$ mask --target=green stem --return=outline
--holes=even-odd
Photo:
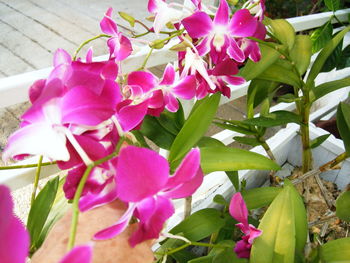
[[[78,54],[83,47],[89,43],[97,39],[104,37],[110,38],[112,36],[105,34],[102,34],[98,35],[92,38],[87,40],[81,44],[75,52],[73,56],[73,60],[75,61],[77,57]]]
[[[31,198],[31,206],[32,206],[35,199],[38,186],[38,184],[40,176],[41,169],[43,157],[42,154],[39,158],[39,160],[37,166],[36,174],[34,180],[33,190]]]
[[[308,95],[306,95],[309,92],[305,92],[305,95],[306,101],[304,101],[305,105],[301,108],[302,116],[302,124],[300,127],[301,136],[302,142],[302,172],[305,173],[311,170],[312,168],[312,154],[310,144],[309,125],[310,105],[308,101]]]
[[[92,163],[91,165],[87,166],[87,168],[84,173],[80,181],[77,189],[75,193],[72,205],[73,212],[72,213],[72,219],[69,239],[68,244],[68,251],[70,251],[74,246],[77,229],[78,222],[79,216],[79,201],[86,182],[91,171],[94,167],[99,165],[117,156],[125,139],[125,138],[121,137],[116,147],[116,150],[111,154],[107,156]]]
[[[151,48],[146,57],[144,61],[143,62],[143,63],[139,69],[137,69],[137,71],[144,70],[149,59],[154,49],[155,48]]]
[[[30,164],[26,165],[22,165],[6,166],[0,167],[0,170],[10,170],[14,169],[31,168],[38,167],[38,164]],[[41,163],[40,167],[44,166],[47,166],[56,164],[56,162],[44,162],[46,163]]]
[[[190,243],[186,243],[179,247],[175,248],[171,250],[162,255],[170,255],[175,253],[183,249],[184,249],[189,246],[196,246],[216,248],[227,248],[227,246],[220,245],[208,243],[204,243],[191,241]]]

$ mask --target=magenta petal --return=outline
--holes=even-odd
[[[241,9],[236,12],[233,16],[230,22],[230,26],[231,34],[236,37],[246,37],[253,36],[256,30],[257,26],[257,20],[250,14],[249,10],[245,9]]]
[[[62,258],[59,263],[92,263],[93,251],[92,245],[80,245],[82,246],[77,246],[75,247]]]
[[[140,219],[140,224],[138,228],[132,235],[129,240],[131,246],[133,247],[142,242],[146,240],[158,238],[160,233],[163,228],[165,221],[173,215],[175,211],[173,205],[169,199],[159,196],[158,195],[156,202],[156,208],[152,216],[146,221],[141,221]]]
[[[225,25],[229,22],[229,7],[226,1],[227,0],[221,0],[220,3],[219,7],[216,14],[214,18],[214,24]]]
[[[86,54],[86,58],[85,59],[87,63],[92,63],[93,55],[93,49],[94,48],[90,47],[87,52]]]
[[[36,81],[31,85],[31,86],[29,90],[29,97],[30,101],[32,104],[39,98],[42,93],[42,92],[45,87],[46,80],[45,79],[41,79]]]
[[[212,72],[214,76],[220,76],[227,75],[225,76],[233,75],[237,74],[239,70],[237,65],[233,60],[229,59],[225,59],[216,65]]]
[[[62,64],[70,64],[72,61],[71,57],[68,52],[63,49],[57,49],[55,53],[54,54],[54,59],[53,63],[54,67],[56,67]]]
[[[237,242],[235,248],[234,247],[234,252],[236,253],[239,258],[250,258],[250,253],[251,245],[244,240],[241,240]]]
[[[3,185],[0,185],[0,213],[1,217],[0,222],[0,238],[1,242],[0,249],[0,259],[1,263],[25,263],[29,250],[29,235],[26,230],[23,224],[13,213],[13,202],[11,197],[9,188]]]
[[[236,192],[232,197],[229,208],[229,213],[230,211],[231,216],[239,222],[240,222],[246,227],[248,227],[248,211],[246,205],[240,192]]]
[[[233,39],[231,39],[229,49],[228,47],[227,52],[230,57],[238,62],[244,62],[245,58],[244,52],[241,50],[237,44],[237,42]]]
[[[141,87],[143,91],[143,92],[147,92],[154,88],[157,84],[157,79],[152,73],[143,71],[133,71],[135,72],[131,72],[128,76],[128,85],[137,85]]]
[[[118,221],[117,223],[107,228],[100,231],[94,235],[94,239],[97,240],[103,240],[112,238],[124,231],[127,227],[131,218],[132,218],[134,211],[136,207],[134,204],[129,204],[129,206],[127,210],[124,214]]]
[[[119,40],[119,48],[117,51],[115,48],[114,53],[115,58],[117,61],[121,61],[129,57],[133,50],[131,42],[126,36],[122,35],[120,35]]]
[[[151,198],[147,198],[138,203],[137,207],[135,211],[135,216],[140,219],[139,220],[144,222],[150,220],[150,219],[153,215],[157,207],[156,205],[157,205],[156,199],[153,197],[149,197]]]
[[[178,110],[179,106],[179,104],[177,100],[173,94],[169,93],[168,93],[164,95],[164,101],[166,109],[171,112],[176,112]]]
[[[234,85],[241,85],[245,83],[246,82],[244,78],[235,76],[226,76],[222,77],[223,80],[229,84]]]
[[[206,38],[205,36],[198,46],[196,46],[197,49],[200,56],[206,55],[210,50],[211,49],[210,44],[210,43],[212,39],[213,38],[211,38],[207,36]]]
[[[178,83],[172,88],[172,93],[174,93],[177,97],[188,100],[193,98],[195,96],[197,84],[195,76],[191,75],[189,76],[187,76]]]
[[[166,68],[165,68],[161,82],[158,84],[163,85],[172,85],[174,83],[175,77],[175,70],[172,64],[167,64]]]
[[[261,235],[262,234],[262,230],[260,230],[256,228],[252,225],[249,225],[249,237],[248,242],[251,244],[253,244],[254,239],[255,239]]]
[[[106,13],[103,19],[101,20],[100,25],[102,31],[107,34],[112,35],[112,36],[117,34],[118,32],[117,26],[116,23],[112,20],[111,16],[113,9],[111,8],[109,8]]]
[[[129,105],[125,106],[119,110],[117,114],[117,118],[124,131],[126,132],[131,130],[141,123],[147,112],[148,106],[148,101],[145,101],[137,105]]]
[[[138,202],[145,198],[150,197],[158,193],[163,188],[167,181],[169,176],[169,166],[167,160],[154,151],[145,148],[141,148],[133,146],[129,146],[122,149],[119,156],[117,167],[117,173],[116,177],[117,183],[117,189],[119,197],[122,201],[129,202]]]
[[[158,0],[149,0],[148,3],[148,11],[151,13],[155,13],[157,10],[157,1],[160,1]]]
[[[195,191],[199,188],[203,181],[204,177],[203,173],[201,168],[200,167],[194,177],[190,180],[167,192],[165,192],[164,196],[167,197],[174,199],[180,198],[184,198],[190,196],[195,193]]]
[[[193,15],[182,20],[182,23],[185,28],[189,34],[192,38],[200,38],[208,35],[211,31],[213,27],[213,23],[209,15],[204,12],[197,12],[193,14]]]
[[[105,78],[103,79],[108,79],[114,81],[115,81],[118,75],[118,65],[112,61],[108,61],[110,62],[105,63],[101,71],[101,77]]]

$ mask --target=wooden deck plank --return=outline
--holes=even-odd
[[[15,54],[11,52],[11,50],[7,48],[7,47],[0,43],[0,62],[1,60],[0,69],[1,73],[8,76],[14,75],[19,73],[20,72],[26,72],[34,70],[34,69],[31,65],[27,63],[22,59]]]
[[[48,29],[41,24],[37,23],[32,19],[24,15],[22,12],[12,8],[2,1],[0,1],[0,20],[12,25],[17,30],[21,32],[31,39],[39,42],[43,46],[52,52],[56,50],[58,45],[59,46],[71,52],[75,51],[76,46],[61,37]]]
[[[0,22],[0,32],[4,32],[9,31],[6,33],[6,37],[0,38],[0,42],[7,47],[11,48],[11,51],[19,57],[23,58],[31,64],[36,69],[40,69],[46,67],[50,65],[52,60],[52,54],[48,51],[40,46],[35,42],[25,36],[18,31],[13,29],[6,24]]]

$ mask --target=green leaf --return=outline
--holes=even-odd
[[[350,222],[350,191],[346,191],[339,196],[336,201],[336,216],[343,220],[346,221]]]
[[[147,143],[143,135],[140,131],[141,130],[133,130],[132,133],[134,135],[138,142],[138,146],[146,148],[150,148],[150,147]]]
[[[262,187],[258,188],[255,188],[243,191],[242,190],[242,195],[247,206],[248,210],[260,208],[269,205],[282,190],[282,188],[274,187]]]
[[[324,0],[325,5],[326,5],[329,10],[334,12],[339,9],[340,5],[340,1],[338,0]]]
[[[214,202],[218,204],[225,205],[223,206],[228,205],[228,203],[224,197],[222,195],[218,194],[214,196],[213,201]]]
[[[338,106],[337,113],[337,125],[339,132],[344,144],[347,154],[350,155],[350,105],[341,102]]]
[[[294,72],[291,63],[283,59],[278,59],[274,64],[269,67],[262,73],[258,76],[257,77],[258,79],[283,83],[290,85],[294,87],[300,87],[301,83],[300,77]]]
[[[279,58],[280,54],[280,53],[273,48],[265,45],[260,45],[261,57],[260,61],[256,62],[249,60],[240,72],[240,75],[248,81],[253,79],[255,78],[263,72],[270,66]]]
[[[312,86],[315,79],[320,72],[325,62],[329,56],[337,46],[342,40],[344,36],[350,29],[350,27],[347,27],[340,32],[330,41],[326,44],[326,45],[318,55],[310,70],[307,80],[306,84],[309,88],[310,87]]]
[[[321,260],[326,263],[345,263],[349,262],[350,256],[350,238],[343,238],[339,239],[330,241],[325,244],[321,246],[320,253]]]
[[[329,134],[324,134],[326,135],[322,135],[316,138],[310,142],[310,147],[311,149],[315,148],[319,146],[325,141],[327,140],[327,138],[331,135]]]
[[[313,88],[311,92],[313,93],[313,94],[309,96],[315,101],[320,98],[328,94],[329,93],[342,88],[350,86],[350,77],[348,77],[343,79],[332,81],[325,83]]]
[[[230,130],[244,134],[249,135],[254,135],[257,133],[254,131],[250,130],[244,127],[248,126],[246,124],[243,128],[242,125],[238,125],[227,123],[212,122],[216,125],[221,128]]]
[[[312,43],[312,52],[313,54],[317,52],[323,48],[328,42],[332,37],[333,28],[330,22],[329,21],[314,31],[310,36]]]
[[[216,171],[233,171],[250,169],[261,170],[279,170],[280,166],[266,157],[256,153],[240,149],[235,148],[221,147],[206,147],[201,149],[201,166],[205,174],[210,173]]]
[[[306,35],[297,35],[295,39],[295,43],[291,51],[290,52],[290,57],[291,59],[294,63],[300,75],[303,75],[309,67],[312,53],[312,42],[310,36]]]
[[[224,240],[220,242],[217,245],[226,246],[226,248],[214,248],[212,249],[210,254],[208,255],[214,255],[212,263],[245,263],[249,261],[247,259],[239,258],[237,256],[234,252],[234,248],[235,244],[236,243],[231,240]]]
[[[271,32],[273,36],[277,39],[285,46],[290,50],[293,48],[295,40],[295,31],[293,27],[287,20],[283,19],[275,19],[277,20],[266,19],[266,23]]]
[[[118,12],[121,17],[122,18],[128,22],[132,28],[133,27],[135,26],[135,18],[128,14],[124,12]]]
[[[218,231],[224,224],[224,220],[221,216],[220,211],[212,208],[208,208],[197,211],[185,219],[172,229],[171,228],[170,233],[175,234],[182,233],[188,239],[192,241],[197,241],[203,239],[207,237],[213,233]]]
[[[302,252],[306,242],[307,232],[307,221],[305,208],[300,196],[289,181],[287,179],[284,188],[276,197],[273,201],[260,222],[258,229],[262,229],[262,235],[255,240],[252,247],[250,258],[250,263],[268,263],[275,262],[294,263],[295,254],[303,253]]]
[[[256,118],[244,120],[244,123],[251,125],[252,125],[263,127],[267,127],[265,128],[283,125],[294,122],[294,123],[301,124],[301,117],[298,115],[292,112],[286,111],[276,111],[267,115],[258,117]]]
[[[242,144],[244,144],[249,145],[254,147],[260,145],[261,145],[261,141],[260,143],[256,138],[253,138],[245,137],[236,136],[232,138],[234,139],[234,140]]]
[[[320,72],[328,72],[332,70],[337,67],[338,64],[343,60],[342,56],[342,52],[343,42],[342,40],[333,51],[327,59],[324,64]]]
[[[183,157],[202,137],[206,132],[212,121],[214,117],[219,104],[220,98],[220,93],[215,94],[202,100],[204,100],[189,117],[184,124],[182,128],[176,137],[170,149],[169,157],[168,161],[172,162]]]
[[[220,141],[216,139],[211,137],[203,136],[199,141],[197,144],[198,147],[212,147],[225,146],[225,144],[224,144]]]
[[[225,172],[230,181],[234,187],[236,191],[239,191],[240,190],[240,186],[239,177],[238,171],[227,171]]]
[[[157,118],[152,116],[146,115],[144,119],[140,130],[144,135],[158,146],[165,149],[169,150],[172,144],[175,139],[176,135],[167,130],[162,126]]]
[[[339,69],[343,69],[347,67],[350,67],[350,45],[347,46],[347,47],[342,50],[341,58],[342,58],[337,65],[336,69],[339,70]]]
[[[35,251],[39,246],[40,238],[42,231],[51,209],[55,199],[59,183],[59,176],[58,176],[48,181],[44,188],[40,191],[38,195],[35,199],[30,209],[27,222],[27,228],[30,235],[31,243],[31,251]]]
[[[286,94],[284,94],[280,96],[278,96],[277,101],[279,103],[281,102],[290,103],[294,102],[301,99],[297,97],[296,98],[294,94],[288,93]]]

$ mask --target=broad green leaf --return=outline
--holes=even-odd
[[[201,149],[201,166],[205,174],[210,173],[216,171],[233,171],[249,169],[262,170],[279,170],[280,166],[266,157],[262,155],[252,152],[240,149],[235,148],[221,147],[206,147]]]
[[[312,53],[312,42],[309,35],[297,35],[295,39],[295,43],[291,51],[290,52],[290,57],[291,59],[294,63],[300,75],[303,75],[309,67]]]
[[[339,9],[340,5],[340,1],[338,0],[324,0],[325,5],[326,5],[329,10],[334,12]]]
[[[204,100],[189,117],[184,124],[182,128],[176,137],[170,149],[169,157],[169,161],[172,162],[183,157],[202,137],[208,129],[215,115],[220,99],[220,93],[215,94],[204,99]]]
[[[226,123],[212,122],[216,125],[221,128],[230,130],[244,134],[249,135],[255,135],[256,133],[257,132],[248,129],[244,127],[241,126],[243,125],[238,125]]]
[[[207,237],[213,233],[218,231],[224,224],[224,220],[221,216],[220,211],[212,208],[207,208],[198,211],[194,213],[181,222],[176,226],[170,230],[170,233],[175,234],[182,233],[188,239],[192,241],[197,241],[203,239]]]
[[[239,177],[238,171],[227,171],[225,172],[230,181],[234,187],[236,191],[239,191],[240,190],[240,186]]]
[[[198,147],[210,147],[225,146],[225,144],[224,144],[220,141],[216,139],[211,137],[203,136],[199,141],[197,144]]]
[[[301,83],[301,79],[300,78],[293,70],[293,68],[291,64],[287,61],[283,59],[278,59],[274,64],[269,67],[262,73],[257,77],[258,79],[277,82],[281,83],[285,83],[290,85],[294,87],[300,87]]]
[[[287,103],[291,103],[296,101],[301,100],[301,99],[297,97],[293,94],[289,93],[285,94],[284,94],[280,96],[278,96],[277,101],[278,103],[282,102]]]
[[[144,135],[158,146],[165,149],[169,150],[172,144],[175,139],[176,135],[172,133],[166,129],[160,124],[158,119],[157,118],[152,116],[146,115],[144,119],[140,130]]]
[[[281,19],[272,20],[270,19],[266,19],[267,25],[269,29],[273,36],[277,39],[285,46],[290,50],[293,48],[295,40],[295,31],[293,27],[287,20]]]
[[[274,187],[262,187],[258,188],[255,188],[243,191],[242,190],[242,195],[247,206],[248,210],[260,208],[266,206],[268,206],[274,199],[282,190],[282,188]]]
[[[350,67],[350,45],[347,46],[347,47],[342,50],[341,59],[338,64],[336,68],[338,69],[336,70],[347,68],[345,67]]]
[[[322,261],[322,262],[329,263],[348,263],[350,258],[350,238],[348,237],[330,241],[325,244],[321,246],[320,253],[320,257]]]
[[[130,25],[132,27],[134,27],[135,23],[135,18],[128,14],[124,12],[118,12],[121,17],[122,18],[127,21]]]
[[[265,45],[259,45],[261,53],[261,60],[257,62],[253,62],[252,60],[249,60],[240,72],[240,75],[246,79],[248,81],[253,79],[260,75],[263,72],[270,66],[279,58],[280,54],[280,53],[273,48]]]
[[[168,239],[165,241],[161,242],[161,246],[159,247],[154,255],[157,260],[161,260],[164,254],[169,250],[179,247],[184,244],[184,241],[177,239]],[[183,236],[183,234],[179,233],[176,235]]]
[[[194,259],[189,261],[188,263],[213,263],[213,259],[214,255],[208,256],[210,255],[206,256],[205,256]]]
[[[312,52],[313,54],[317,52],[323,48],[332,38],[332,34],[333,30],[331,23],[329,21],[314,31],[310,36],[312,43]]]
[[[269,263],[273,262],[294,263],[295,253],[301,253],[300,249],[305,246],[305,244],[307,233],[307,226],[306,211],[300,196],[291,184],[286,179],[286,183],[283,189],[275,198],[266,212],[257,228],[262,230],[263,234],[255,240],[252,247],[250,261],[252,263]]]
[[[339,196],[336,201],[336,216],[343,220],[346,221],[350,222],[350,191],[346,191]]]
[[[224,240],[220,242],[217,244],[223,246],[228,246],[225,248],[213,248],[210,254],[208,255],[214,255],[212,263],[245,263],[249,261],[246,259],[238,258],[234,251],[235,242],[231,240]]]
[[[350,105],[349,105],[345,103],[340,103],[337,110],[337,125],[339,132],[344,144],[347,154],[350,155]]]
[[[332,70],[337,67],[338,64],[343,60],[342,56],[342,52],[343,42],[342,40],[333,51],[327,59],[324,64],[320,72],[328,72]]]
[[[292,112],[286,111],[276,111],[267,115],[251,119],[244,120],[244,123],[251,125],[252,125],[263,127],[267,127],[265,128],[283,125],[294,122],[294,123],[301,124],[301,117],[298,115]]]
[[[39,246],[40,238],[42,231],[51,209],[55,199],[59,183],[59,178],[58,176],[48,181],[44,187],[39,193],[35,199],[30,209],[27,222],[27,228],[30,235],[31,242],[31,246],[30,250],[34,252]]]
[[[331,135],[329,134],[324,134],[326,135],[322,135],[314,139],[310,142],[310,147],[311,149],[315,148],[319,146],[325,141],[327,140],[327,138]]]
[[[218,204],[224,205],[228,205],[228,203],[225,198],[221,195],[218,194],[214,196],[213,201],[214,202]]]
[[[343,79],[327,82],[313,88],[311,92],[313,93],[310,97],[315,101],[320,98],[328,94],[329,93],[342,88],[350,86],[350,77],[348,77]]]
[[[169,256],[176,260],[177,263],[187,263],[191,260],[197,257],[196,256],[196,255],[189,251],[184,249],[179,251]]]
[[[344,36],[350,29],[350,27],[348,26],[340,32],[330,41],[329,41],[326,45],[318,55],[309,72],[306,84],[309,87],[311,87],[315,79],[320,72],[325,62],[329,56],[337,46],[342,40]]]
[[[262,144],[261,143],[261,142],[255,138],[245,137],[236,136],[232,138],[234,139],[234,140],[242,144],[244,144],[249,145],[254,147]]]
[[[140,131],[141,130],[133,130],[132,133],[134,135],[138,142],[138,146],[146,148],[150,148],[150,147],[147,143],[143,135]]]

